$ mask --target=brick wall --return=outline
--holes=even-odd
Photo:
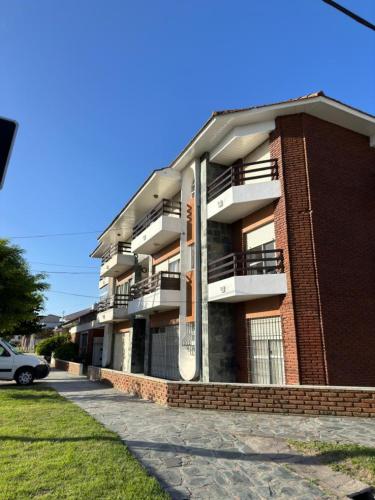
[[[57,359],[55,357],[54,364],[55,362],[54,367],[61,370],[66,371],[74,375],[82,375],[83,373],[83,364]]]
[[[278,118],[270,142],[271,157],[278,159],[279,171],[283,195],[275,207],[276,246],[284,249],[284,260],[288,283],[288,292],[282,302],[280,310],[283,325],[285,366],[287,383],[375,386],[375,365],[372,358],[375,348],[375,337],[372,333],[375,322],[375,239],[371,236],[375,222],[374,174],[375,150],[369,146],[369,138],[303,113]]]
[[[334,387],[280,386],[237,385],[229,384],[188,384],[169,384],[167,405],[173,407],[212,409],[273,413],[312,415],[356,416],[365,417],[375,417],[375,389],[366,389]]]
[[[116,371],[94,367],[89,367],[88,374],[90,380],[101,380],[109,383],[118,390],[171,407],[226,410],[303,415],[321,415],[375,417],[375,388],[356,388],[304,386],[266,386],[243,384],[173,382],[140,375],[134,375]]]
[[[303,127],[306,144],[306,152],[311,198],[313,227],[322,314],[323,330],[327,361],[328,385],[344,385],[375,386],[375,337],[374,333],[375,315],[375,239],[373,235],[375,224],[375,149],[370,147],[368,137],[308,115],[303,115]]]
[[[167,401],[167,397],[168,385],[165,381],[141,375],[133,375],[113,370],[90,366],[88,369],[88,378],[91,380],[99,380],[108,383],[115,388],[126,393],[138,396],[139,398],[150,400],[160,404],[165,405]]]
[[[327,377],[318,289],[316,277],[316,263],[313,240],[309,185],[307,173],[303,124],[303,114],[280,117],[276,121],[276,129],[271,135],[270,149],[272,158],[278,158],[279,174],[283,195],[276,206],[275,213],[276,247],[284,249],[284,264],[288,282],[288,291],[281,305],[281,312],[284,336],[284,348],[286,379],[288,383],[317,384],[327,384]]]

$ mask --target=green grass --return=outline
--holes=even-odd
[[[288,442],[296,450],[305,454],[318,456],[324,464],[328,465],[337,471],[343,472],[353,477],[369,484],[375,487],[375,448],[362,446],[353,444],[342,444],[314,441],[309,442],[293,441]]]
[[[155,478],[150,477],[142,466],[137,462],[115,434],[107,430],[82,410],[58,395],[54,390],[45,387],[21,388],[10,385],[2,385],[0,389],[0,500],[37,499],[169,499]]]

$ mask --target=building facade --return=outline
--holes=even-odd
[[[97,306],[96,304],[91,307],[70,314],[65,316],[63,324],[61,326],[61,330],[70,333],[71,341],[77,344],[78,348],[78,355],[80,360],[84,365],[101,366],[102,362],[103,343],[104,329],[102,325],[97,322]]]
[[[102,259],[100,275],[101,300],[98,307],[98,323],[104,326],[102,366],[129,373],[141,373],[166,379],[267,384],[375,385],[375,334],[375,238],[371,237],[375,223],[375,117],[319,93],[284,102],[240,110],[216,112],[168,168],[154,171],[102,234],[92,257]]]

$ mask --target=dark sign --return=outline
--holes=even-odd
[[[2,118],[0,118],[0,190],[2,187],[4,182],[7,165],[9,160],[12,147],[17,127],[17,123],[13,121]]]

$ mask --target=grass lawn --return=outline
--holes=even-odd
[[[311,454],[319,456],[322,460],[322,462],[330,466],[337,471],[343,472],[372,486],[375,486],[375,448],[351,444],[339,444],[315,441],[309,442],[289,441],[289,444],[295,449],[305,454]]]
[[[78,407],[59,396],[53,389],[43,387],[21,388],[11,385],[0,385],[0,500],[10,500],[34,498],[41,499],[168,499],[169,497],[161,488],[156,479],[152,478],[132,456],[117,436],[109,431]]]

